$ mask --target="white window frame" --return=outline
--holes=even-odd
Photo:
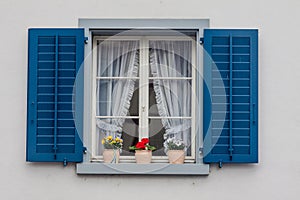
[[[196,94],[196,68],[195,70],[196,62],[196,50],[195,39],[188,36],[146,36],[95,36],[93,38],[93,69],[92,102],[91,101],[92,107],[91,125],[92,133],[92,152],[91,161],[96,162],[103,162],[103,155],[97,155],[97,142],[96,119],[99,118],[117,118],[119,117],[127,119],[139,119],[139,140],[142,138],[149,138],[149,135],[143,133],[149,133],[148,119],[161,119],[164,117],[156,116],[149,116],[149,92],[149,81],[157,78],[149,76],[149,50],[148,46],[150,41],[192,41],[192,47],[191,63],[192,67],[192,78],[178,77],[159,77],[159,79],[191,80],[192,82],[191,113],[191,117],[181,117],[191,120],[191,155],[185,157],[185,163],[191,163],[195,162],[195,140],[194,140],[196,133],[196,126],[195,117],[196,119],[195,104],[196,98],[194,94]],[[135,79],[139,81],[139,116],[127,116],[123,117],[119,116],[96,116],[96,89],[97,81],[101,77],[96,77],[97,67],[97,45],[98,41],[102,41],[105,40],[125,41],[127,40],[134,41],[139,41],[140,56],[139,69],[139,77],[103,77],[100,79]],[[152,163],[167,163],[168,159],[167,154],[163,156],[152,156]],[[136,162],[134,156],[120,156],[120,163]],[[171,119],[175,117],[167,117]]]
[[[165,163],[137,164],[129,163],[107,164],[96,162],[91,162],[92,153],[91,122],[90,118],[92,110],[91,104],[86,102],[91,102],[92,89],[92,60],[92,39],[95,33],[102,32],[109,32],[118,33],[119,30],[130,30],[134,29],[153,30],[171,30],[194,31],[196,35],[196,41],[200,41],[200,38],[203,37],[203,31],[205,28],[209,28],[209,19],[79,19],[78,27],[84,28],[87,41],[84,52],[85,56],[84,63],[84,67],[80,68],[80,73],[84,74],[84,117],[83,129],[84,129],[82,141],[86,150],[83,158],[83,162],[77,164],[76,170],[78,174],[150,174],[173,175],[209,175],[209,165],[203,163],[202,152],[203,141],[202,124],[202,113],[196,111],[196,134],[195,143],[196,150],[195,159],[195,163],[188,163],[180,165],[172,165]],[[202,64],[202,47],[201,49],[197,43],[196,48],[196,64],[197,68],[196,79],[196,83],[197,87],[196,92],[198,107],[202,110],[202,76],[203,69]]]

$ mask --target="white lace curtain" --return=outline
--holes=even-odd
[[[134,91],[135,79],[128,79],[128,77],[137,77],[138,73],[139,57],[138,50],[139,46],[137,41],[105,41],[98,45],[97,66],[97,86],[96,90],[97,112],[97,116],[117,116],[119,117],[127,115],[130,105],[130,101]],[[125,120],[124,118],[109,118],[105,119],[97,119],[97,125],[101,132],[105,134],[106,136],[111,135],[115,137],[121,137],[122,128]]]
[[[163,117],[162,123],[166,131],[164,139],[172,138],[181,139],[189,146],[191,141],[191,130],[190,132],[191,123],[191,119],[173,118],[164,118],[166,117],[191,117],[191,79],[180,79],[180,77],[187,77],[191,78],[192,65],[191,64],[191,45],[192,45],[190,41],[150,41],[150,66],[153,77],[168,77],[165,79],[154,79],[154,90],[155,92],[159,115]],[[175,79],[169,79],[167,78],[176,77]]]

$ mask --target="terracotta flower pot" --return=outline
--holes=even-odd
[[[185,155],[185,151],[183,150],[168,150],[167,154],[168,154],[169,163],[174,164],[182,164],[184,163]]]
[[[135,151],[135,155],[136,163],[139,164],[146,164],[151,163],[152,155],[152,151],[148,150],[137,150]]]
[[[120,152],[119,149],[104,149],[103,153],[103,157],[104,163],[119,163]]]

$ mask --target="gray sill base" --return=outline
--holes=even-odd
[[[145,175],[149,174],[158,175],[209,175],[209,164],[179,164],[157,163],[146,164],[124,163],[115,164],[93,163],[78,163],[76,169],[78,174],[130,174]]]

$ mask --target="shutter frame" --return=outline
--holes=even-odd
[[[204,86],[203,93],[204,97],[203,104],[204,112],[203,133],[204,141],[204,163],[219,163],[220,167],[224,163],[258,163],[258,29],[205,29],[204,32]],[[212,120],[218,119],[216,114],[217,90],[212,91],[212,87],[217,85],[214,81],[216,78],[212,67],[214,62],[224,59],[230,62],[224,67],[221,62],[216,64],[217,68],[224,70],[220,72],[223,83],[228,84],[229,89],[225,88],[227,101],[230,105],[226,109],[229,113],[229,118],[226,114],[225,122],[221,131],[220,137],[216,139],[213,133],[213,128],[217,126]],[[245,102],[249,103],[249,115],[246,115],[247,109],[241,107],[237,112],[236,102]],[[249,76],[246,70],[242,70],[236,71],[236,69],[242,69],[243,64],[243,60],[248,61],[247,55],[249,52]],[[244,131],[249,135],[243,136],[236,136],[242,132],[243,127],[247,127],[246,123],[249,121],[249,132]],[[243,87],[244,81],[247,85],[247,78],[249,78],[249,93]],[[228,44],[222,46],[222,39],[228,38]],[[243,43],[243,39],[246,41],[249,37],[249,49]],[[228,70],[230,74],[228,80],[223,76]],[[242,117],[243,111],[247,119],[239,120],[238,116]],[[248,136],[248,140],[249,149],[245,147],[245,142]],[[248,94],[250,100],[244,100]],[[228,137],[224,136],[227,130]],[[246,150],[242,151],[243,144]],[[230,155],[230,151],[231,146],[233,150]],[[218,37],[221,41],[216,41]],[[221,148],[223,144],[225,148]],[[240,89],[235,89],[240,86]],[[241,80],[240,82],[235,80]],[[239,44],[239,39],[241,40]],[[242,128],[237,128],[239,126]]]
[[[82,130],[83,116],[83,74],[78,71],[83,71],[84,47],[84,29],[80,28],[32,28],[28,30],[28,78],[27,101],[27,143],[26,160],[30,162],[64,162],[65,165],[68,162],[82,162],[83,158]],[[73,96],[73,91],[76,79],[75,96]],[[75,102],[74,113],[72,112],[73,104]],[[44,92],[48,90],[52,90],[50,93]],[[40,127],[43,126],[43,135]],[[52,127],[46,128],[49,124]],[[42,44],[43,39],[46,44]],[[67,132],[61,131],[66,129]],[[64,129],[63,127],[70,126]],[[55,132],[55,126],[57,127]]]

